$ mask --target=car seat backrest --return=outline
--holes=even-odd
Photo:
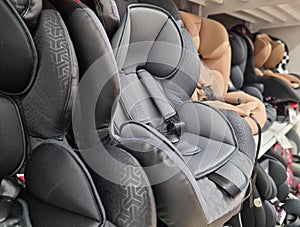
[[[221,94],[225,94],[227,91],[229,80],[230,72],[231,50],[227,32],[225,28],[219,23],[215,21],[210,19],[204,18],[185,12],[181,11],[180,13],[185,25],[185,26],[192,36],[202,60],[217,78],[218,88],[221,89]],[[219,32],[216,37],[215,32]]]
[[[255,63],[255,65],[258,69],[259,68],[263,67],[266,62],[270,56],[272,51],[272,47],[270,42],[268,36],[264,34],[258,34],[255,39],[254,44]]]
[[[55,226],[58,222],[62,223],[69,218],[76,216],[79,225],[86,221],[95,224],[104,223],[105,215],[100,200],[90,176],[85,167],[66,141],[65,137],[71,122],[71,109],[77,88],[78,76],[77,59],[67,30],[58,12],[49,2],[40,0],[24,1],[11,1],[5,0],[0,2],[1,31],[0,36],[1,43],[0,70],[1,85],[6,84],[5,89],[0,89],[5,95],[0,94],[1,111],[0,122],[4,127],[0,128],[1,150],[0,162],[5,161],[4,165],[0,164],[0,175],[15,173],[22,164],[22,160],[29,154],[30,158],[26,160],[25,172],[26,188],[24,199],[34,198],[33,203],[28,202],[31,211],[30,215],[33,225],[42,226],[46,221],[41,219],[46,218]],[[42,209],[35,209],[37,204],[41,204]],[[6,74],[12,75],[13,82]],[[15,69],[10,66],[14,65]]]
[[[275,41],[269,37],[268,38],[268,39],[270,43],[272,48],[271,53],[267,61],[265,62],[264,67],[266,69],[274,69],[279,62],[281,61],[284,55],[284,45],[283,47],[282,43]],[[267,34],[266,36],[268,36]]]
[[[1,54],[0,59],[0,90],[2,94],[0,95],[1,115],[0,120],[1,124],[0,137],[0,180],[6,175],[15,173],[22,165],[26,154],[26,140],[20,111],[14,101],[6,96],[7,95],[17,96],[22,94],[29,90],[35,77],[37,66],[37,53],[33,41],[29,32],[22,19],[18,14],[10,3],[6,1],[0,1],[0,19],[6,23],[0,23],[0,30],[5,32],[0,32],[0,41],[1,39],[0,50]]]
[[[71,121],[71,114],[73,101],[76,93],[78,81],[78,67],[74,49],[66,28],[59,14],[51,5],[46,3],[40,17],[38,26],[34,36],[38,53],[39,60],[39,68],[35,82],[29,93],[23,98],[22,103],[24,109],[24,113],[28,126],[29,133],[32,137],[47,138],[63,138],[69,130]]]
[[[248,48],[247,44],[243,38],[239,35],[235,33],[231,32],[229,32],[229,38],[232,51],[231,66],[231,72],[230,77],[233,87],[237,90],[241,89],[243,87],[244,83],[244,75],[247,68],[248,54]]]
[[[99,20],[91,9],[81,3],[69,1],[60,1],[52,0],[53,4],[58,8],[64,20],[65,20],[75,48],[78,60],[79,68],[79,76],[82,86],[79,86],[79,94],[84,94],[83,89],[87,89],[92,92],[96,106],[92,109],[88,107],[89,103],[80,103],[87,106],[81,108],[85,110],[83,114],[92,114],[95,116],[87,117],[86,116],[84,124],[92,126],[96,124],[96,129],[106,128],[110,124],[111,118],[114,112],[114,100],[117,100],[120,90],[116,64],[109,40],[103,27]],[[101,74],[92,74],[96,70],[100,70]],[[88,34],[83,40],[82,33]],[[87,139],[91,135],[82,135]],[[92,96],[88,98],[92,102]],[[77,25],[81,23],[81,27]],[[92,122],[94,118],[96,122]]]

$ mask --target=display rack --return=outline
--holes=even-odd
[[[275,122],[268,130],[263,133],[262,132],[261,145],[259,155],[258,157],[260,158],[262,156],[271,148],[277,143],[277,136],[280,132],[282,135],[286,135],[294,126],[294,125],[287,122],[282,123],[278,122]],[[254,136],[254,139],[257,145],[258,142],[258,135]],[[297,116],[297,121],[300,122],[300,115]]]

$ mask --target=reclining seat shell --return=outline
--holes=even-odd
[[[192,98],[194,100],[199,100],[199,93],[202,87],[211,87],[213,95],[216,100],[204,101],[209,105],[213,106],[219,109],[223,109],[232,110],[240,114],[247,122],[250,126],[254,135],[258,132],[257,123],[251,118],[255,118],[262,129],[267,119],[265,108],[262,102],[258,99],[241,91],[228,92],[228,87],[230,75],[231,50],[227,31],[222,25],[217,22],[210,19],[204,18],[182,11],[180,13],[186,28],[191,33],[201,58],[202,62],[206,62],[202,66],[202,71],[198,87],[195,92]],[[212,36],[214,40],[212,42]]]
[[[119,142],[119,146],[133,154],[143,166],[148,176],[153,189],[156,202],[158,217],[165,224],[175,226],[220,226],[234,214],[238,212],[247,188],[252,170],[254,158],[254,145],[244,153],[237,149],[237,144],[233,129],[226,118],[220,112],[200,103],[186,102],[193,91],[199,76],[198,68],[192,68],[199,64],[198,56],[192,41],[187,32],[180,27],[180,18],[177,12],[177,22],[164,10],[153,5],[137,4],[129,6],[121,21],[120,26],[112,40],[120,72],[120,78],[122,86],[121,100],[115,118],[116,138]],[[178,137],[179,143],[172,144],[165,136],[169,136],[159,126],[166,123],[169,117],[175,116],[186,125]],[[230,185],[235,184],[241,192],[231,194],[215,184],[211,176],[215,174],[228,180]],[[183,66],[190,61],[197,63],[192,67]],[[214,195],[207,197],[207,191],[215,191]],[[168,4],[172,7],[170,11],[174,10],[174,4]],[[184,67],[188,69],[190,73],[185,73]],[[153,128],[160,129],[163,135]],[[243,129],[250,130],[242,124]],[[153,21],[146,19],[151,17]],[[181,48],[185,44],[185,49]],[[211,121],[216,123],[211,125]]]

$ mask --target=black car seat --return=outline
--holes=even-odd
[[[227,31],[223,25],[211,19],[200,17],[196,15],[182,11],[180,13],[186,28],[192,36],[199,53],[201,66],[201,75],[196,90],[192,96],[192,100],[203,101],[209,105],[219,109],[225,109],[234,111],[240,114],[247,122],[251,128],[253,134],[257,134],[259,130],[257,124],[257,122],[262,129],[267,119],[265,109],[265,108],[261,101],[256,98],[241,91],[235,90],[237,91],[228,92],[228,85],[230,76],[231,60],[231,49]],[[203,93],[206,94],[207,89],[210,89],[210,95],[204,95],[206,101],[203,100]]]
[[[286,226],[300,226],[300,214],[299,210],[300,202],[298,199],[292,198],[289,197],[290,189],[286,181],[287,180],[286,169],[282,163],[273,157],[266,155],[260,163],[260,165],[264,170],[271,178],[275,184],[275,188],[273,185],[273,190],[275,190],[275,194],[276,200],[272,199],[275,203],[279,204],[279,207],[284,210],[287,214],[285,221]],[[260,185],[261,188],[266,187],[266,185]]]
[[[263,92],[264,97],[268,98],[268,102],[275,104],[287,102],[300,102],[300,96],[299,89],[295,89],[290,86],[286,83],[278,78],[269,76],[264,76],[261,74],[259,69],[256,69],[255,72],[251,71],[245,74],[245,85],[253,85],[259,87]],[[256,48],[258,56],[255,56],[255,66],[260,69],[264,65],[271,53],[272,48],[269,43],[265,42],[262,40],[261,44],[265,44],[259,48],[259,43],[257,42]],[[236,25],[230,30],[237,33],[244,37],[247,42],[255,48],[254,42],[256,41],[254,36],[245,25]]]
[[[26,190],[33,203],[29,202],[29,210],[31,221],[34,226],[59,226],[76,221],[79,226],[92,226],[104,224],[105,220],[105,214],[101,202],[89,175],[81,161],[74,155],[74,151],[63,141],[70,124],[70,113],[78,76],[76,57],[66,29],[54,10],[42,10],[42,1],[11,1],[5,0],[0,2],[0,37],[1,43],[0,47],[1,101],[1,127],[0,134],[1,142],[0,173],[1,179],[6,175],[14,176],[17,172],[22,173],[20,169],[26,160]],[[0,194],[1,226],[32,226],[25,217],[29,215],[23,205],[23,212],[20,211],[20,206],[16,206],[19,200],[14,200],[17,194],[14,186],[5,180],[1,183]],[[36,213],[45,214],[40,216]]]
[[[1,33],[0,57],[1,77],[1,129],[0,133],[1,143],[1,180],[4,176],[22,172],[20,168],[26,159],[25,174],[25,188],[20,196],[27,202],[29,209],[29,215],[33,226],[147,226],[156,226],[156,213],[151,187],[146,187],[148,180],[144,172],[137,161],[127,153],[118,148],[113,148],[106,144],[106,149],[102,147],[97,152],[101,154],[103,150],[110,150],[121,164],[117,166],[112,165],[102,154],[102,159],[93,158],[98,168],[87,168],[82,158],[83,154],[78,155],[68,143],[66,136],[70,130],[73,103],[76,95],[78,80],[78,65],[76,55],[79,56],[78,48],[75,53],[69,33],[57,9],[47,1],[11,1],[14,5],[7,0],[0,2],[1,31],[7,31]],[[93,48],[99,56],[107,54],[109,60],[113,59],[112,51],[105,33],[96,17],[81,4],[69,1],[58,1],[64,6],[69,8],[64,13],[76,12],[77,16],[68,21],[78,27],[78,22],[84,22],[86,27],[92,28],[85,39],[93,34],[101,44],[97,50]],[[20,212],[19,200],[12,204],[13,200],[17,193],[13,194],[16,190],[11,181],[6,179],[1,183],[0,225],[8,226],[16,224],[23,226],[29,226],[25,202],[20,202],[21,206],[25,212]],[[112,182],[111,179],[105,179],[98,174],[101,168],[111,174],[117,181]],[[101,68],[102,72],[114,68],[114,64],[110,63]],[[77,36],[77,47],[86,43]],[[104,111],[98,116],[103,116],[99,122],[108,121],[108,116],[101,115]],[[103,207],[99,194],[104,197]],[[107,103],[101,103],[101,108],[105,108]],[[81,73],[88,69],[80,67]],[[114,94],[118,95],[118,89],[114,89]],[[86,60],[85,55],[79,55]]]
[[[92,10],[82,3],[71,0],[49,0],[57,9],[65,22],[70,34],[78,58],[80,83],[78,95],[76,98],[73,111],[73,130],[81,157],[85,162],[91,174],[106,211],[107,218],[117,226],[156,226],[156,212],[152,189],[146,176],[138,161],[127,152],[115,146],[115,141],[111,136],[111,119],[115,111],[114,101],[118,100],[120,90],[116,63],[110,43],[106,33],[101,23]],[[91,92],[87,102],[82,102],[85,88]],[[90,103],[95,104],[90,112]],[[84,106],[83,111],[79,112],[82,104]],[[94,128],[88,128],[90,122]],[[94,141],[94,133],[96,133],[97,139]]]
[[[199,62],[197,52],[190,36],[181,26],[181,20],[177,9],[171,1],[148,1],[116,1],[117,11],[113,11],[112,15],[101,20],[108,22],[109,17],[113,17],[117,24],[118,29],[113,36],[111,42],[113,46],[120,73],[121,91],[121,97],[114,123],[115,133],[114,137],[118,140],[120,146],[135,156],[143,166],[149,178],[155,196],[158,219],[162,225],[173,226],[220,226],[234,214],[238,212],[246,192],[253,166],[255,151],[251,131],[247,124],[237,114],[231,118],[237,121],[235,130],[244,130],[248,135],[245,147],[241,146],[242,153],[237,147],[237,141],[232,127],[224,115],[218,111],[198,102],[190,102],[189,98],[195,88],[199,75]],[[97,5],[100,10],[108,1],[98,1]],[[94,1],[88,4],[97,12]],[[206,191],[215,191],[214,195],[208,196]],[[120,15],[120,23],[115,19],[115,15]],[[151,4],[132,4],[130,3],[153,3]]]
[[[244,78],[247,69],[249,72],[248,73],[254,72],[255,68],[254,64],[254,60],[253,47],[247,43],[245,39],[238,34],[231,31],[229,33],[229,39],[232,51],[231,66],[230,81],[229,90],[235,91],[236,90],[242,90],[247,93],[251,95],[256,97],[264,103],[266,110],[267,120],[264,127],[261,131],[266,131],[274,122],[276,119],[276,109],[269,103],[265,102],[261,91],[257,87],[253,86],[245,85],[244,82]]]

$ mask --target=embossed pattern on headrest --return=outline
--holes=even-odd
[[[0,91],[10,95],[19,95],[25,93],[30,86],[35,76],[37,65],[37,55],[32,38],[21,19],[16,13],[11,4],[6,0],[0,2],[0,21],[3,21],[0,24],[0,54],[1,52],[0,61]]]
[[[27,25],[31,28],[32,28],[37,24],[38,18],[39,17],[42,10],[42,0],[9,0],[15,8],[19,14],[24,20]]]

